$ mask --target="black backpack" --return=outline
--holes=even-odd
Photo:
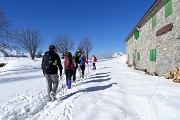
[[[54,52],[46,52],[43,58],[42,63],[42,68],[45,73],[50,73],[54,71],[55,67],[55,65],[53,65],[54,61],[55,61],[53,57]]]
[[[75,62],[79,64],[80,62],[79,58],[81,57],[81,53],[80,52],[75,55],[76,56],[74,60],[75,60]]]

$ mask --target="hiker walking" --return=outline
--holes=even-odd
[[[70,53],[69,51],[66,55],[65,59],[64,60],[64,66],[66,78],[66,84],[69,90],[71,87],[71,78],[73,74],[73,68],[77,67],[76,66],[76,64],[73,58],[72,57],[71,51]]]
[[[77,81],[76,80],[76,72],[80,63],[79,57],[80,59],[82,52],[81,48],[78,48],[73,56],[73,58],[76,64],[76,67],[73,68],[73,82]]]
[[[85,64],[86,62],[88,65],[88,61],[86,59],[84,54],[81,54],[81,57],[79,58],[80,62],[80,67],[82,72],[82,76],[79,76],[83,78],[84,78]]]
[[[95,64],[97,61],[97,59],[95,55],[94,54],[92,58],[93,68],[91,69],[95,70],[96,69],[96,65]]]
[[[47,85],[47,91],[48,97],[50,101],[56,99],[56,91],[58,87],[59,81],[58,70],[58,68],[60,72],[60,76],[62,76],[62,72],[63,66],[62,68],[61,60],[59,56],[56,52],[56,47],[54,45],[50,45],[49,47],[49,51],[45,52],[45,53],[42,60],[42,66],[41,64],[43,72],[43,73],[46,79]]]

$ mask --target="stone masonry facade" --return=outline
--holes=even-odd
[[[139,36],[136,40],[133,35],[127,40],[126,41],[127,46],[126,47],[127,58],[128,64],[134,66],[139,69],[145,69],[150,73],[156,73],[160,76],[161,76],[177,67],[180,67],[180,0],[172,0],[172,13],[167,17],[165,17],[165,4],[163,3],[158,3],[160,4],[154,7],[154,8],[149,15],[145,20],[145,22],[142,22],[139,32]],[[158,30],[169,24],[173,25],[172,29],[158,36],[156,34]],[[156,49],[156,61],[150,61],[150,50],[153,50],[151,49]],[[156,17],[156,26],[152,28],[152,18],[155,13]],[[137,59],[137,55],[138,51],[140,54],[140,60]]]

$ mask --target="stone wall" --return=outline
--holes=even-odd
[[[136,67],[140,69],[147,69],[147,71],[151,73],[155,72],[160,76],[164,75],[167,72],[174,69],[175,67],[180,66],[180,0],[172,0],[172,6],[173,6],[172,10],[172,14],[166,18],[165,17],[165,6],[164,6],[157,12],[156,13],[156,25],[153,29],[152,26],[152,19],[149,19],[141,28],[139,37],[134,44],[136,44],[132,47],[132,49],[130,45],[127,52],[127,54],[131,54],[136,52],[132,50],[135,50],[140,53],[140,61],[136,60]],[[158,36],[156,36],[156,32],[163,27],[170,23],[174,24],[172,30],[162,35]],[[150,61],[150,50],[152,49],[156,49],[156,61],[154,62]]]
[[[159,23],[157,27],[160,28],[161,28],[167,24],[172,22],[173,26],[172,30],[162,35],[157,37],[157,64],[157,70],[156,70],[159,75],[162,75],[169,71],[173,70],[176,67],[180,66],[180,0],[173,0],[173,7],[172,14],[166,18],[163,19],[164,15],[163,17],[162,14],[165,13],[165,9],[163,7],[158,13],[158,17],[159,19],[157,20]]]

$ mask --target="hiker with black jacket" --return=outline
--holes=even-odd
[[[76,72],[79,66],[80,67],[79,65],[80,63],[79,57],[80,58],[82,53],[82,49],[80,48],[78,48],[75,53],[74,52],[73,58],[76,64],[76,67],[73,68],[73,82],[76,82]]]
[[[42,60],[42,67],[43,73],[46,79],[47,83],[47,91],[48,97],[50,101],[56,99],[56,91],[58,87],[59,81],[58,68],[60,72],[60,76],[62,76],[62,72],[63,66],[62,68],[61,60],[59,56],[56,52],[56,47],[54,45],[50,45],[49,47],[49,51],[45,52],[45,53]]]

